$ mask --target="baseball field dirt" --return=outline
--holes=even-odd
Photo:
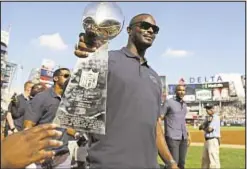
[[[222,131],[221,132],[221,144],[228,144],[241,145],[245,145],[245,130],[224,130]],[[206,141],[204,139],[204,133],[201,131],[192,131],[190,132],[191,136],[192,142],[198,142],[198,143]]]

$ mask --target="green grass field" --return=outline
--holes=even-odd
[[[236,169],[245,168],[245,149],[237,149],[221,148],[220,151],[220,156],[221,168],[224,169],[230,168],[232,169]],[[203,147],[197,147],[191,146],[188,150],[186,163],[186,167],[187,169],[192,168],[198,169],[201,168],[201,160]],[[159,157],[158,160],[161,165],[162,163]]]
[[[239,126],[235,127],[231,126],[232,127],[223,126],[225,127],[221,127],[221,131],[232,131],[241,130],[245,130],[245,127],[237,127]],[[192,127],[194,126],[188,126],[188,129],[191,131],[199,131],[199,129],[197,128]]]

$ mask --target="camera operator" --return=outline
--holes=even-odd
[[[204,108],[205,108],[208,115],[205,120],[204,123],[199,126],[199,130],[204,130],[205,134],[204,133],[205,139],[204,148],[202,156],[202,166],[200,166],[204,169],[213,169],[211,168],[217,169],[215,168],[219,169],[220,167],[219,151],[220,141],[220,118],[216,113],[213,104],[206,104]]]

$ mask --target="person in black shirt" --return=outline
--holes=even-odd
[[[35,96],[36,95],[41,92],[47,89],[47,87],[42,83],[36,83],[38,84],[34,84],[31,90],[30,97],[30,99],[34,98]]]
[[[69,69],[65,68],[60,68],[55,71],[53,75],[54,86],[44,91],[37,94],[30,102],[30,107],[25,114],[24,121],[24,128],[30,128],[39,125],[43,124],[52,123],[56,115],[57,110],[60,103],[64,88],[65,83],[70,77],[70,73]],[[77,134],[75,130],[72,129],[56,128],[63,133],[61,140],[64,144],[60,148],[52,149],[56,152],[55,159],[47,159],[42,165],[43,168],[51,168],[49,167],[58,168],[70,168],[71,163],[71,159],[69,155],[68,140],[76,138]]]
[[[19,95],[18,95],[15,93],[12,97],[11,101],[8,107],[8,112],[6,117],[8,126],[6,126],[6,130],[8,131],[8,135],[13,133],[16,132],[23,130],[23,120],[26,108],[28,103],[27,102],[30,98],[31,89],[33,85],[34,84],[30,81],[27,81],[24,85],[24,93]]]

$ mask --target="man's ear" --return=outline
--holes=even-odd
[[[127,27],[127,32],[130,36],[131,30],[131,28],[129,27]]]
[[[58,77],[56,75],[53,79],[53,81],[57,82],[58,81]]]

